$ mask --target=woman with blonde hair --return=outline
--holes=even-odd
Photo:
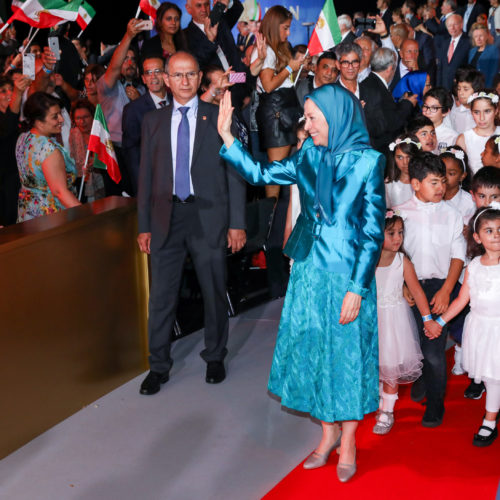
[[[486,25],[479,23],[474,23],[471,28],[470,33],[472,47],[469,52],[468,63],[485,75],[485,81],[486,87],[491,87],[493,82],[493,77],[497,74],[499,65],[499,58],[498,47],[490,42],[490,33]]]

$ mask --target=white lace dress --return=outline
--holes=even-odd
[[[500,383],[500,264],[492,266],[484,266],[480,261],[480,257],[475,257],[468,266],[468,283],[470,291],[470,312],[465,319],[462,346],[463,357],[462,364],[464,368],[477,383],[481,381]]]
[[[403,286],[403,254],[398,252],[390,266],[376,268],[377,304],[379,340],[379,379],[391,385],[414,382],[421,374],[423,357],[420,347],[419,338],[415,321],[410,308],[403,296],[402,290]]]

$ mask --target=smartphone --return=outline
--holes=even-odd
[[[24,55],[23,53],[23,58],[22,63],[23,61],[22,73],[25,77],[26,76],[32,80],[35,80],[35,55],[30,53],[25,53]]]
[[[229,74],[229,82],[232,83],[245,83],[246,81],[246,73],[244,72],[234,72]]]
[[[222,18],[225,11],[226,7],[223,3],[219,2],[218,2],[214,4],[209,16],[211,23],[212,27],[219,23]]]
[[[153,22],[150,20],[144,20],[137,24],[137,28],[143,31],[151,31],[153,28]]]
[[[57,36],[49,36],[48,39],[48,45],[51,50],[54,54],[55,57],[59,62],[60,58],[60,51],[59,40]]]

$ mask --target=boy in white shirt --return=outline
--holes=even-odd
[[[411,199],[395,208],[400,211],[405,223],[404,248],[414,265],[417,276],[432,309],[432,314],[434,318],[447,310],[450,302],[450,295],[461,273],[465,258],[466,243],[463,234],[463,219],[457,210],[442,201],[446,187],[446,170],[442,160],[431,153],[425,152],[410,160],[409,171],[412,186],[415,193]],[[437,338],[423,330],[423,324],[428,318],[422,318],[414,306],[414,314],[420,335],[421,348],[424,356],[423,375],[412,387],[412,399],[420,400],[427,395],[427,405],[421,424],[426,427],[436,427],[442,423],[444,412],[444,399],[446,384],[446,362],[445,351],[447,335],[446,326]]]
[[[444,119],[449,113],[453,105],[453,99],[451,93],[446,89],[442,87],[434,87],[425,94],[423,99],[422,114],[431,120],[434,126],[437,140],[437,150],[441,152],[454,145],[459,134],[444,123]]]

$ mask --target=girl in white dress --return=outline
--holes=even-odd
[[[442,327],[454,317],[470,302],[470,311],[465,321],[462,347],[463,351],[463,366],[476,383],[483,381],[486,387],[486,413],[478,432],[474,435],[473,442],[475,446],[488,446],[494,441],[498,434],[497,424],[500,407],[500,203],[494,201],[490,206],[478,209],[469,224],[468,255],[473,259],[468,266],[458,298],[453,301],[447,311],[436,320]]]
[[[403,282],[405,282],[414,298],[428,331],[438,333],[440,328],[432,318],[428,302],[420,285],[413,266],[409,259],[400,251],[403,241],[403,220],[396,211],[388,210],[386,215],[385,238],[380,259],[376,270],[377,306],[379,337],[379,377],[382,385],[380,407],[376,417],[377,422],[373,429],[374,434],[387,434],[394,424],[394,406],[398,396],[398,385],[404,383],[411,383],[421,376],[422,368],[422,354],[416,324],[411,310],[403,296]]]
[[[484,166],[492,166],[500,169],[500,135],[494,135],[489,138],[481,155],[482,162]]]
[[[476,124],[474,128],[467,130],[458,137],[456,144],[459,146],[467,153],[469,161],[469,166],[473,175],[484,166],[482,162],[481,155],[489,138],[495,134],[500,134],[500,127],[495,127],[495,119],[499,98],[497,94],[484,91],[480,91],[471,95],[468,100],[471,106],[471,110],[473,118]]]
[[[387,176],[385,181],[386,201],[386,207],[392,207],[401,204],[410,199],[413,195],[413,190],[410,183],[408,168],[410,158],[416,155],[421,149],[421,144],[404,135],[400,135],[394,142],[389,145],[389,148],[392,153],[389,157],[389,162],[387,168]]]

